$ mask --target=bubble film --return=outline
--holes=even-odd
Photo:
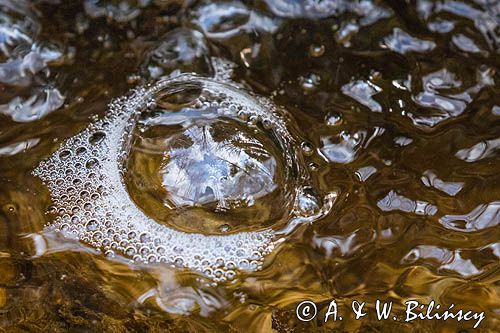
[[[303,165],[299,144],[287,127],[283,111],[266,99],[255,97],[236,87],[210,79],[186,74],[160,81],[154,85],[134,90],[131,95],[112,102],[107,116],[69,140],[49,158],[33,171],[49,188],[57,217],[49,227],[101,250],[108,256],[122,255],[136,261],[149,263],[162,262],[193,269],[219,280],[231,279],[237,270],[254,270],[260,268],[264,257],[298,224],[318,218],[325,211],[320,208],[320,202],[309,185],[309,176]],[[256,217],[253,225],[230,224],[232,220],[247,221],[254,205],[269,205],[269,215]],[[147,187],[154,177],[158,177],[156,187]],[[266,224],[273,211],[282,212]],[[164,198],[155,193],[163,191]],[[146,163],[137,165],[137,159]],[[153,192],[148,199],[146,192]]]

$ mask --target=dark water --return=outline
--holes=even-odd
[[[219,1],[131,0],[37,1],[1,0],[0,17],[0,332],[328,332],[471,332],[473,321],[377,320],[373,314],[356,321],[344,307],[345,320],[325,323],[321,317],[306,323],[298,321],[294,309],[303,300],[313,300],[323,314],[333,298],[342,305],[358,299],[372,309],[377,299],[394,302],[394,313],[403,318],[405,300],[431,301],[486,313],[478,331],[499,332],[500,322],[500,177],[500,54],[500,1],[301,1],[293,0]],[[131,135],[114,151],[115,120],[138,110],[124,131]],[[42,161],[54,178],[52,183],[35,171]],[[148,92],[129,93],[130,88],[150,83]],[[183,71],[199,74],[177,82],[174,78]],[[80,201],[68,188],[87,190]],[[108,103],[121,96],[133,96],[115,103],[108,112]],[[195,257],[206,247],[205,260]],[[143,231],[155,222],[163,227]],[[150,106],[141,94],[157,101]],[[126,151],[114,162],[115,152]],[[109,198],[126,198],[115,204]]]

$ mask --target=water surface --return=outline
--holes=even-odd
[[[472,322],[440,321],[378,321],[373,317],[325,323],[319,319],[304,324],[295,318],[295,306],[304,299],[314,300],[324,312],[332,298],[345,305],[356,299],[373,306],[377,299],[394,301],[399,312],[407,299],[439,303],[485,312],[487,318],[479,327],[486,332],[498,332],[499,322],[500,124],[500,3],[496,1],[306,1],[284,0],[226,1],[101,0],[65,1],[49,0],[19,1],[1,0],[0,5],[0,329],[9,332],[162,332],[241,332],[374,331],[471,332]],[[243,264],[218,263],[215,256],[204,265],[184,253],[171,259],[168,246],[195,249],[206,246],[199,238],[171,242],[117,232],[109,213],[123,222],[121,211],[98,204],[98,196],[67,207],[78,200],[71,194],[55,203],[54,189],[80,188],[69,174],[50,187],[34,170],[54,155],[64,161],[61,149],[84,135],[86,148],[108,142],[109,133],[100,133],[112,100],[126,95],[111,110],[135,98],[130,89],[143,85],[147,88],[185,72],[195,72],[197,80],[232,87],[263,108],[245,113],[226,102],[227,96],[203,95],[196,84],[144,107],[136,116],[126,145],[110,152],[119,153],[121,185],[142,215],[180,233],[228,237],[248,232],[248,246],[241,243]],[[75,171],[102,170],[100,162],[114,156],[90,149],[77,153],[89,157]],[[59,219],[80,215],[86,223],[80,234],[65,234]],[[139,245],[129,254],[121,236]],[[85,201],[92,203],[86,215]],[[115,177],[103,172],[103,179]]]

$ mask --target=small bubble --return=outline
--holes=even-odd
[[[184,260],[181,258],[177,258],[174,260],[174,264],[179,267],[182,267],[184,264]]]
[[[226,224],[222,224],[224,225],[221,225],[219,229],[221,233],[225,233],[229,232],[231,228],[230,225]]]
[[[325,46],[323,45],[321,45],[311,44],[309,50],[309,55],[312,57],[320,57],[324,54],[325,50]]]
[[[87,222],[86,227],[87,231],[93,231],[97,230],[98,226],[98,224],[96,220],[91,220]]]
[[[314,150],[313,146],[311,144],[307,142],[303,142],[301,145],[302,150],[305,156],[311,156],[313,154]]]
[[[335,113],[331,113],[327,115],[326,120],[326,124],[329,126],[337,126],[341,124],[342,124],[342,118],[340,114]]]
[[[247,112],[243,110],[239,110],[237,114],[239,118],[243,120],[247,120],[249,117],[249,116],[248,112]]]
[[[98,160],[94,158],[92,158],[88,160],[85,165],[87,169],[91,169],[95,168],[98,164]]]
[[[304,94],[309,94],[313,92],[318,88],[320,84],[321,78],[319,75],[315,74],[309,74],[308,76],[299,78],[299,81],[303,90]]]
[[[96,145],[103,141],[106,136],[107,135],[103,132],[100,131],[96,132],[91,135],[90,136],[88,140],[90,144],[95,145]]]
[[[230,270],[228,271],[227,271],[225,275],[227,279],[232,280],[235,278],[236,274],[234,271]]]
[[[77,155],[81,155],[85,153],[86,152],[86,148],[84,147],[80,147],[76,149],[76,153]]]
[[[65,160],[69,158],[71,156],[71,152],[68,150],[64,150],[59,153],[59,157],[61,160]]]
[[[259,116],[253,115],[249,117],[248,122],[251,125],[256,125],[259,121]]]
[[[272,129],[272,124],[271,120],[267,119],[263,119],[262,121],[262,125],[265,130],[269,130]]]
[[[97,242],[101,241],[103,239],[103,235],[100,231],[96,231],[93,235],[93,240]]]
[[[146,243],[151,241],[151,237],[150,234],[146,233],[142,233],[139,238],[141,243]]]
[[[136,254],[136,249],[133,247],[128,247],[125,251],[125,252],[127,255],[132,257],[133,256]]]

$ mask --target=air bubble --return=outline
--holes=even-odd
[[[303,142],[301,145],[302,150],[305,156],[310,156],[314,153],[314,149],[312,145],[311,144],[307,142]]]
[[[179,267],[182,267],[184,264],[184,260],[182,258],[178,257],[179,258],[174,259],[174,264]]]
[[[303,212],[305,216],[318,215],[308,221],[321,217],[319,202],[314,193],[303,194],[301,189],[310,185],[309,170],[303,163],[302,155],[308,155],[313,148],[295,144],[302,141],[290,134],[288,127],[292,119],[270,101],[249,95],[242,89],[210,79],[185,74],[172,78],[164,79],[147,88],[137,88],[131,96],[113,101],[106,117],[92,124],[89,129],[70,139],[52,156],[37,167],[33,173],[48,185],[55,208],[51,211],[57,215],[50,228],[63,231],[69,237],[74,237],[99,249],[108,256],[122,255],[138,262],[164,262],[197,270],[221,281],[234,278],[237,270],[260,270],[264,257],[277,245],[276,241],[293,229]],[[138,140],[149,136],[153,143],[149,148],[155,153],[146,156],[137,154]],[[143,197],[143,186],[153,186],[156,197]],[[185,182],[175,183],[167,174],[183,175]],[[145,160],[153,167],[147,173],[140,162]]]
[[[92,145],[96,145],[103,141],[105,139],[106,135],[104,132],[98,131],[99,132],[92,133],[89,137],[88,142]]]
[[[312,44],[309,49],[309,55],[312,57],[320,57],[324,54],[325,50],[325,46],[324,45],[320,45]]]
[[[147,233],[143,233],[142,235],[141,233],[139,240],[140,238],[140,242],[145,243],[150,242],[151,240],[151,236]]]
[[[226,224],[224,224],[220,226],[219,229],[221,233],[226,233],[230,231],[231,229],[230,225]]]
[[[61,160],[65,160],[69,158],[71,156],[71,152],[68,150],[64,150],[59,153],[59,157]]]
[[[98,224],[96,220],[89,220],[91,221],[87,222],[86,227],[87,231],[96,231],[98,228]]]
[[[318,75],[313,73],[308,75],[304,77],[300,77],[299,80],[300,83],[304,93],[305,95],[312,93],[317,90],[319,86],[321,81],[321,77]]]
[[[134,247],[128,247],[127,249],[126,247],[125,254],[129,256],[134,256],[136,253],[136,248]]]
[[[98,242],[102,240],[103,236],[104,235],[100,232],[98,231],[94,233],[93,236],[93,240],[96,242]]]
[[[334,113],[330,113],[326,118],[326,124],[331,127],[340,125],[342,122],[342,118],[340,114]]]
[[[236,274],[234,271],[230,270],[229,269],[226,273],[226,275],[225,275],[227,279],[231,280],[235,278]]]

